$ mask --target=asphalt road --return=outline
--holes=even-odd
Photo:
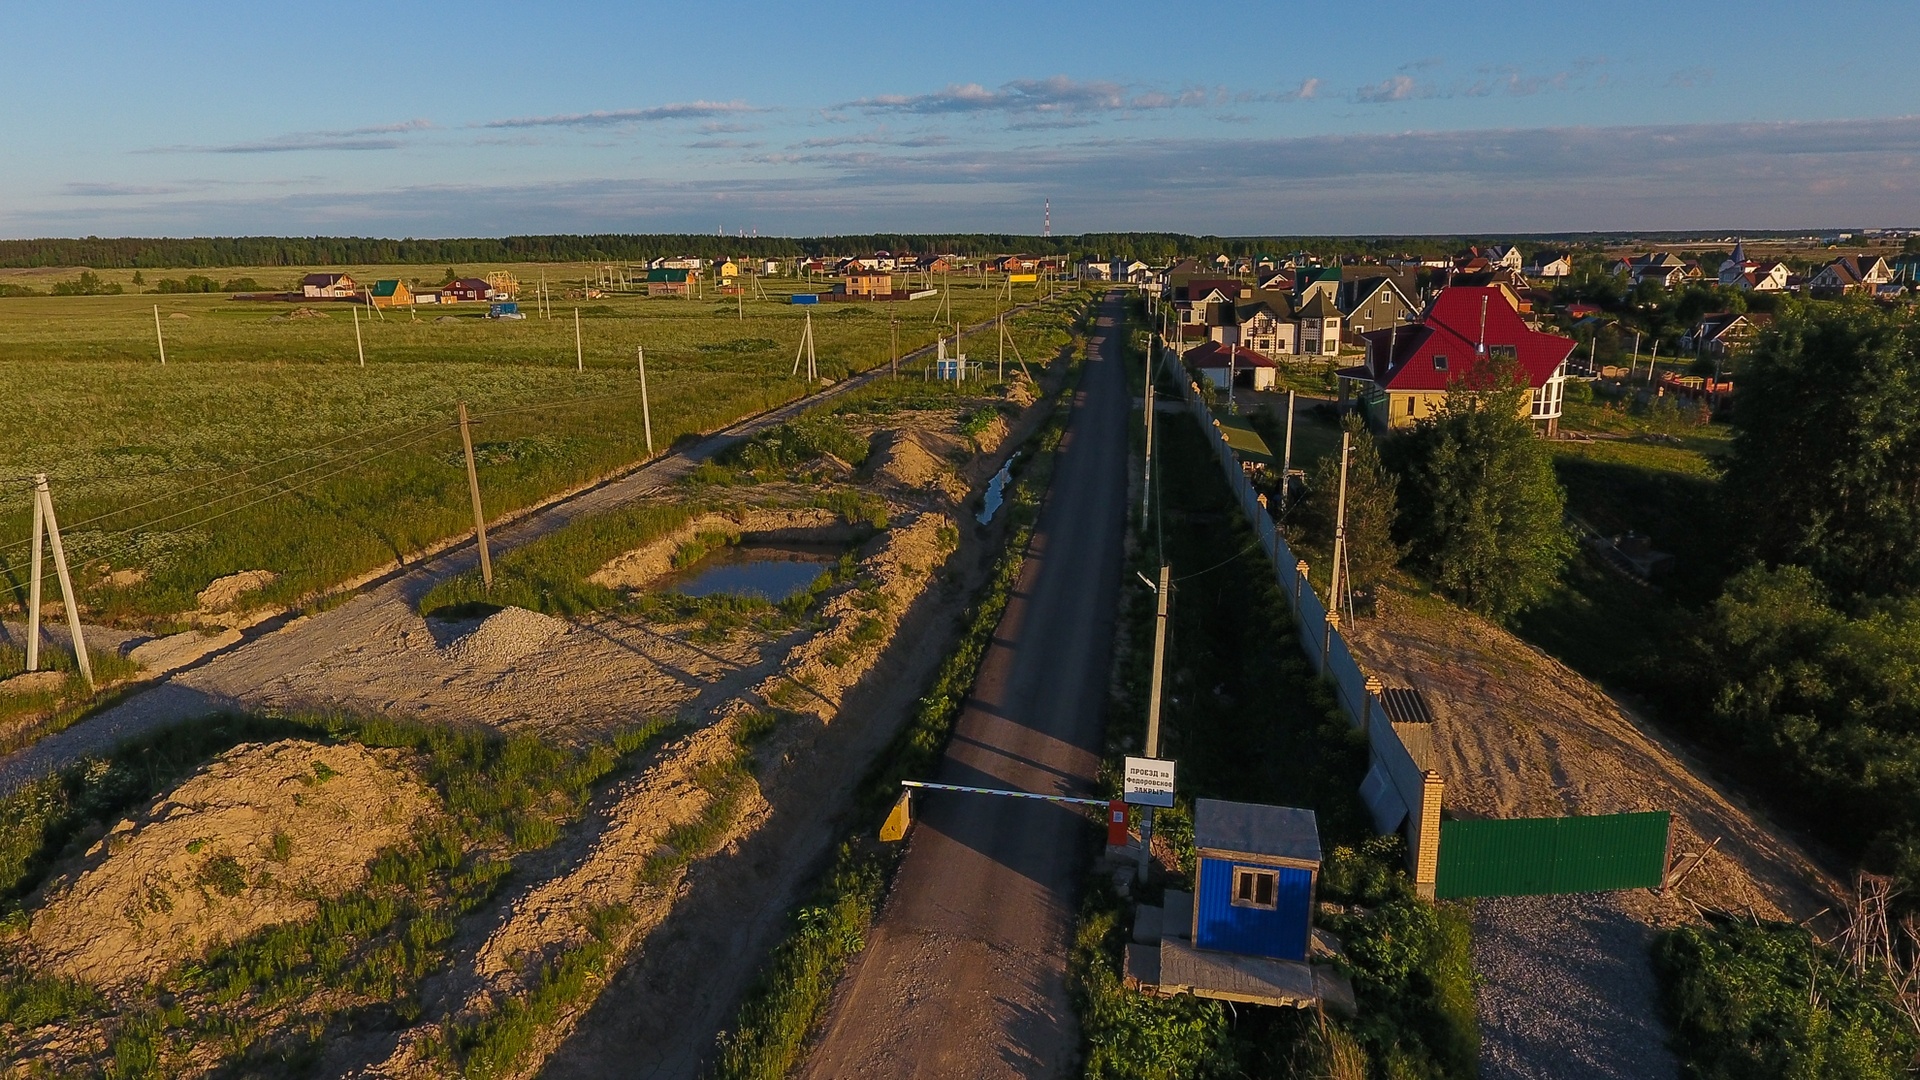
[[[0,759],[0,795],[90,755],[109,753],[121,742],[215,712],[251,708],[257,691],[281,675],[361,643],[392,619],[397,608],[412,607],[434,584],[477,566],[477,549],[470,540],[438,553],[416,558],[359,591],[350,601],[310,617],[272,619],[250,630],[242,640],[133,693],[121,702]],[[525,513],[508,525],[488,524],[490,547],[495,556],[552,532],[585,515],[606,511],[676,482],[730,444],[785,421],[828,398],[887,375],[884,364],[811,395],[739,421],[689,447],[665,453],[625,474]],[[931,345],[901,358],[908,361],[932,353]],[[992,327],[991,321],[965,328],[969,335]]]
[[[1069,1074],[1077,1056],[1078,1028],[1066,987],[1066,963],[1086,853],[1099,825],[1082,812],[1057,804],[965,794],[927,793],[916,798],[918,818],[908,852],[866,949],[838,988],[824,1031],[801,1075],[818,1080],[851,1077],[1052,1077]],[[1119,302],[1111,298],[1102,309],[1089,364],[1017,589],[999,625],[936,779],[943,782],[1072,795],[1090,795],[1098,767],[1125,523],[1128,388],[1119,357]]]

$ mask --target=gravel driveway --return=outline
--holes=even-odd
[[[1485,898],[1473,905],[1473,958],[1479,987],[1482,1039],[1480,1080],[1671,1080],[1678,1076],[1678,1064],[1665,1044],[1666,1032],[1660,1018],[1657,981],[1648,952],[1655,931],[1628,915],[1614,894]]]

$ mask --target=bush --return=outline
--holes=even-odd
[[[1689,1077],[1705,1080],[1888,1080],[1908,1076],[1920,1044],[1889,998],[1889,989],[1880,979],[1858,980],[1835,953],[1817,944],[1805,930],[1784,923],[1761,926],[1721,920],[1705,927],[1685,927],[1662,934],[1653,949],[1673,1044]]]
[[[123,292],[123,287],[117,283],[107,283],[91,270],[82,272],[76,279],[56,281],[51,288],[51,295],[63,296],[118,295]]]

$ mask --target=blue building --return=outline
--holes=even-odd
[[[1196,948],[1303,962],[1307,960],[1321,854],[1314,812],[1303,809],[1202,799],[1195,803],[1194,836],[1198,868],[1191,940]]]

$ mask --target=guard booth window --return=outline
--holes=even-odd
[[[1231,902],[1233,906],[1273,910],[1276,906],[1278,871],[1252,868],[1236,867],[1234,871],[1234,888]]]

